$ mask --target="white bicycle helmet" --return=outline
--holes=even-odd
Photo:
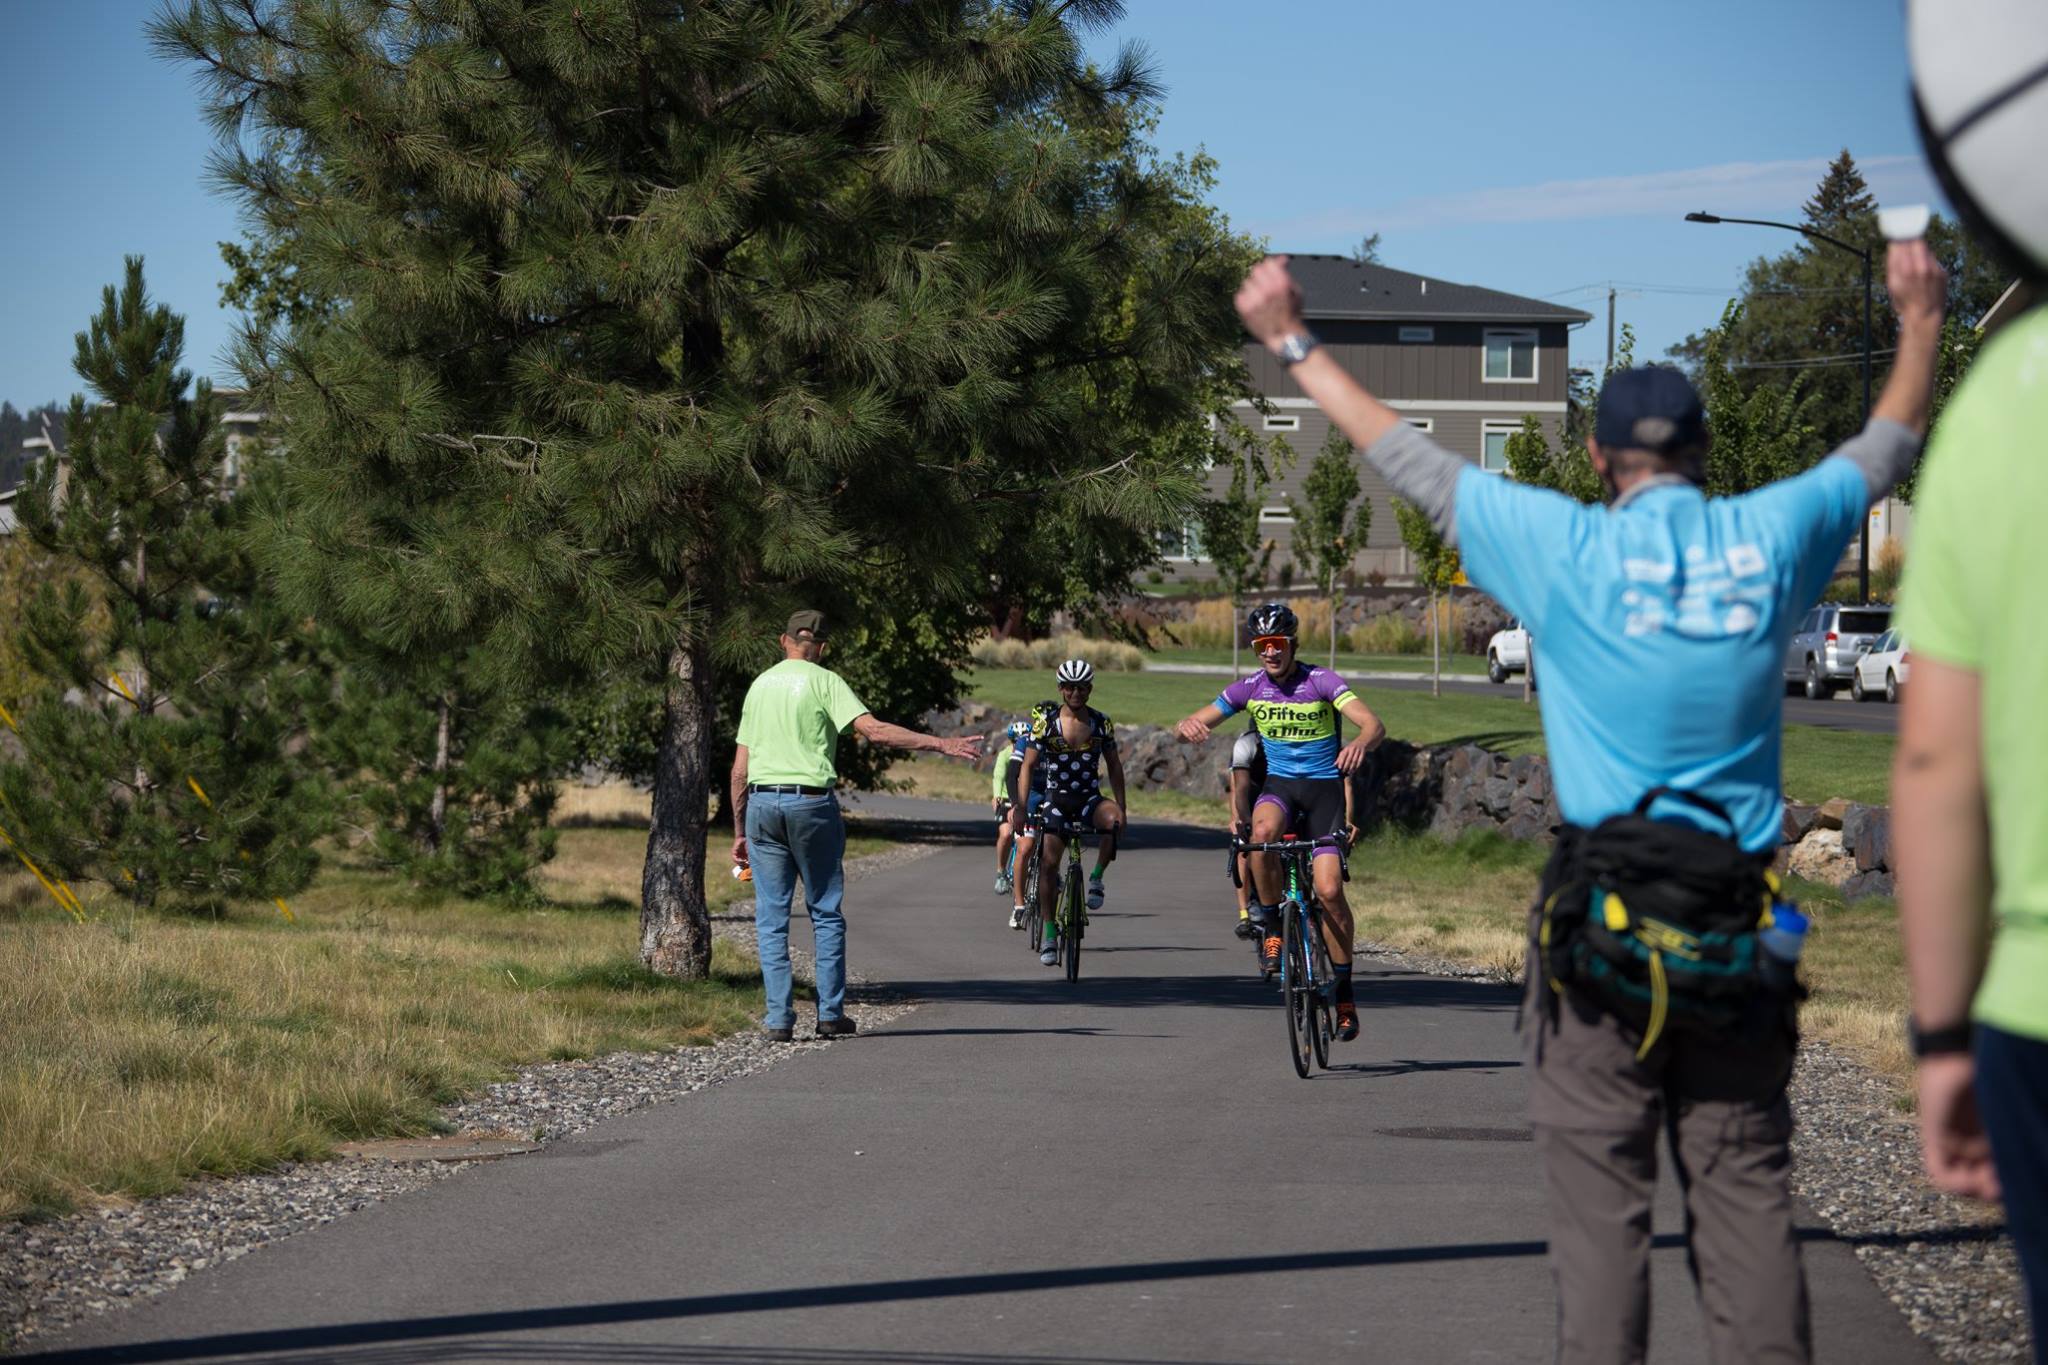
[[[1062,685],[1092,684],[1093,674],[1092,666],[1085,659],[1073,658],[1061,663],[1056,672],[1057,682]]]

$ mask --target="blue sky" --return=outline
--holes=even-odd
[[[1407,0],[1128,0],[1125,20],[1093,41],[1104,54],[1126,39],[1144,43],[1167,90],[1157,139],[1166,151],[1205,148],[1221,162],[1216,201],[1238,228],[1266,237],[1275,249],[1343,252],[1370,230],[1382,232],[1382,260],[1412,271],[1575,304],[1597,316],[1574,336],[1575,364],[1605,358],[1605,281],[1623,285],[1617,315],[1637,328],[1642,359],[1714,320],[1752,257],[1786,249],[1789,233],[1681,222],[1688,209],[1793,221],[1829,158],[1850,147],[1883,202],[1934,201],[1910,123],[1901,6],[1894,0],[1720,0],[1705,6],[1599,0],[1423,5]],[[152,57],[141,34],[153,0],[0,0],[0,107],[8,210],[0,219],[0,395],[21,407],[72,393],[71,344],[128,252],[145,254],[153,293],[188,316],[188,366],[221,379],[233,317],[219,308],[219,241],[238,236],[235,209],[203,184],[210,143],[189,71]]]

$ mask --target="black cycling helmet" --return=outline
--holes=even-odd
[[[1247,631],[1252,639],[1280,635],[1294,640],[1298,635],[1298,620],[1294,612],[1283,603],[1269,602],[1253,608],[1247,619]]]

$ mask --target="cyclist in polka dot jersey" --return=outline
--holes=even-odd
[[[1096,864],[1089,878],[1086,899],[1088,909],[1100,908],[1105,897],[1103,879],[1107,865],[1115,859],[1117,839],[1125,822],[1125,777],[1111,719],[1087,704],[1092,691],[1092,666],[1079,658],[1062,663],[1056,673],[1062,703],[1057,713],[1035,715],[1019,780],[1027,789],[1035,774],[1043,771],[1045,786],[1041,810],[1045,827],[1039,850],[1042,888],[1056,885],[1067,832],[1092,828],[1099,834]],[[1055,925],[1048,924],[1041,960],[1050,964],[1054,959]],[[1100,787],[1100,768],[1106,760],[1115,800],[1105,798]]]

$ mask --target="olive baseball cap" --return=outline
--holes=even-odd
[[[788,620],[784,633],[791,638],[797,638],[807,630],[815,640],[821,641],[827,638],[826,618],[820,610],[801,610],[794,613]]]

